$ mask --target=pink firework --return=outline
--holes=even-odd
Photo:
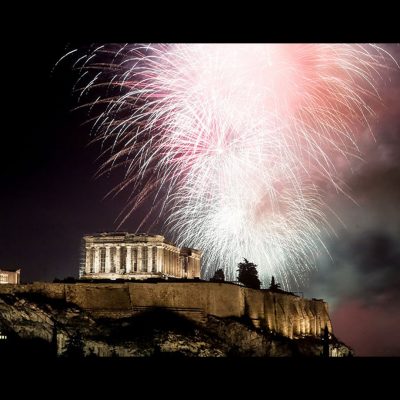
[[[265,282],[274,273],[287,287],[291,281],[297,282],[313,264],[314,258],[324,246],[322,238],[329,229],[324,212],[324,206],[319,185],[328,182],[337,190],[343,190],[336,170],[337,162],[360,156],[357,146],[357,133],[360,126],[368,125],[375,101],[380,101],[377,88],[390,56],[380,47],[373,45],[321,44],[170,44],[166,45],[103,45],[78,60],[76,66],[82,70],[82,78],[78,84],[81,100],[90,90],[97,100],[86,102],[96,115],[92,120],[99,139],[108,143],[111,154],[103,166],[103,172],[121,164],[126,167],[126,178],[116,190],[131,189],[132,197],[122,222],[151,196],[157,205],[157,215],[149,213],[148,217],[165,217],[167,230],[183,245],[198,247],[203,250],[204,276],[208,276],[217,268],[223,268],[230,279],[235,279],[236,264],[244,257],[258,264],[261,279]]]

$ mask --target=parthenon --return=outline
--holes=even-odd
[[[201,251],[189,248],[179,248],[167,241],[162,235],[134,234],[126,232],[106,232],[93,235],[83,236],[84,255],[82,259],[79,275],[81,279],[109,279],[114,280],[119,278],[126,279],[169,278],[200,278]]]

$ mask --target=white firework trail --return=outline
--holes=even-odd
[[[121,223],[153,195],[155,205],[146,218],[164,218],[166,230],[182,245],[203,249],[203,276],[208,277],[218,268],[223,268],[229,279],[235,279],[237,265],[244,257],[257,264],[261,280],[265,285],[273,274],[287,287],[292,283],[299,283],[314,263],[315,256],[324,248],[323,237],[330,230],[320,187],[321,182],[328,183],[339,192],[344,190],[335,165],[338,158],[346,160],[360,156],[357,144],[358,127],[367,125],[373,113],[373,103],[380,100],[378,88],[392,58],[383,48],[375,45],[337,44],[161,44],[157,45],[101,45],[74,63],[81,71],[82,84],[78,89],[81,98],[94,91],[96,99],[82,105],[102,110],[91,119],[99,140],[106,142],[111,153],[102,167],[102,172],[120,166],[126,167],[126,178],[115,190],[131,189],[132,196]]]

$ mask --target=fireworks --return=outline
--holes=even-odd
[[[148,199],[152,199],[154,206],[147,216],[154,218],[163,216],[166,222],[165,228],[179,244],[203,250],[203,276],[209,276],[218,268],[223,268],[228,279],[235,279],[237,263],[245,257],[258,265],[260,278],[265,284],[273,274],[287,287],[291,281],[298,282],[313,263],[313,259],[324,246],[322,237],[329,230],[320,185],[328,183],[337,190],[343,190],[336,169],[337,163],[359,155],[357,144],[357,130],[360,125],[368,125],[368,117],[373,114],[371,103],[380,98],[377,89],[385,63],[390,57],[383,49],[373,45],[320,44],[169,44],[165,45],[104,45],[77,59],[75,67],[81,69],[81,77],[76,86],[84,107],[90,106],[93,126],[99,138],[109,145],[110,155],[102,167],[103,172],[121,164],[126,167],[126,178],[116,190],[130,189],[132,197],[122,222]],[[95,100],[84,101],[89,91]]]

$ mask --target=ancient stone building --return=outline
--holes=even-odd
[[[0,284],[19,284],[20,282],[20,269],[1,269],[0,267]]]
[[[125,232],[110,232],[84,236],[83,241],[83,254],[81,263],[80,274],[80,279],[110,279],[114,280],[118,278],[129,279],[145,279],[153,277],[194,278],[200,277],[201,251],[188,248],[179,248],[164,239],[164,235],[132,234]]]

